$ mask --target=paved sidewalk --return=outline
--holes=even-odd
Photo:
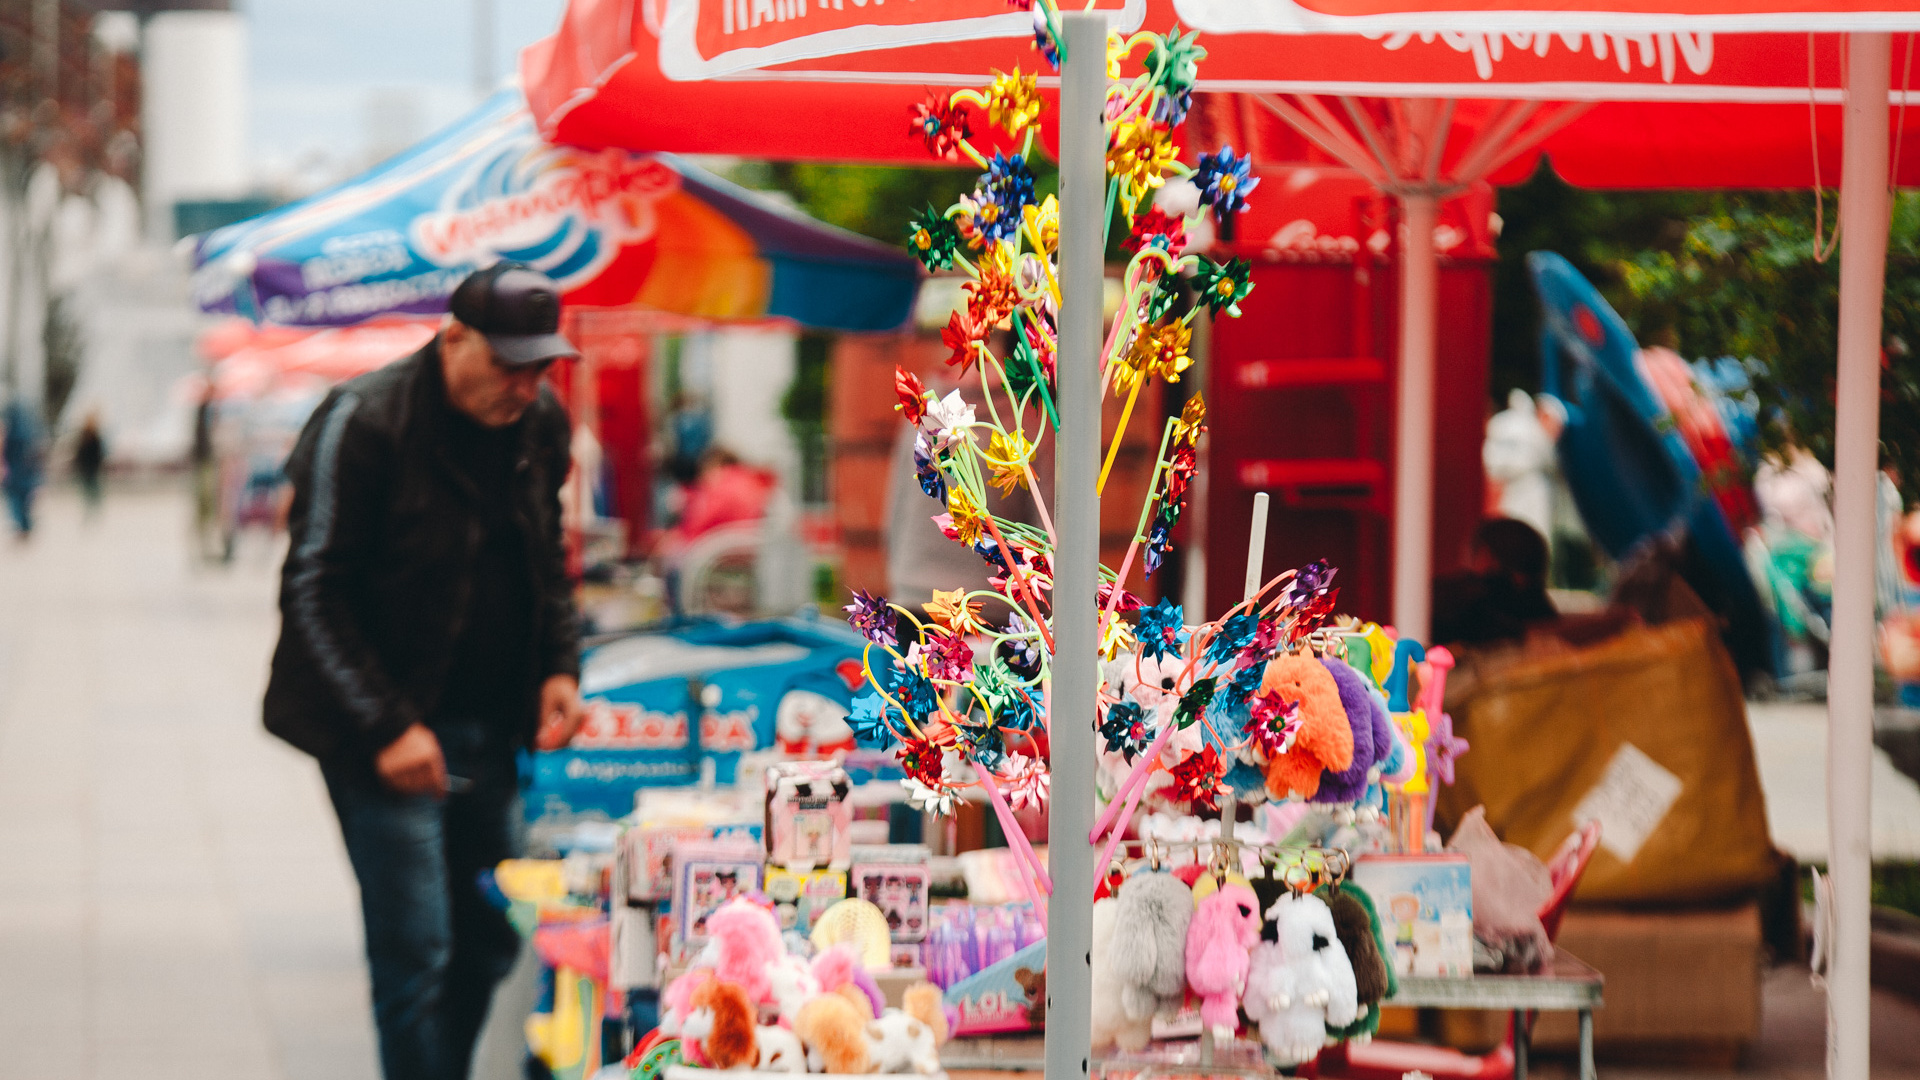
[[[101,519],[83,524],[78,502],[58,491],[43,500],[42,528],[28,544],[0,535],[0,1080],[72,1077],[93,1080],[372,1080],[376,1075],[353,881],[315,768],[259,729],[258,702],[277,625],[272,595],[278,554],[257,538],[230,568],[195,569],[187,557],[188,503],[183,493],[110,493]]]

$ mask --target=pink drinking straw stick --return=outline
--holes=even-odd
[[[971,762],[978,778],[988,794],[997,816],[1015,854],[1016,872],[1024,891],[1034,906],[1037,918],[1045,932],[1047,928],[1046,899],[1051,894],[1052,885],[1018,825],[986,770],[977,762]]]
[[[1125,798],[1143,786],[1150,773],[1150,765],[1157,757],[1175,726],[1169,717],[1169,723],[1156,737],[1141,758],[1137,760],[1106,809],[1096,823],[1089,835],[1089,843],[1095,843],[1114,821]],[[1130,814],[1132,803],[1127,807]]]
[[[994,781],[990,772],[986,770],[977,762],[972,762],[976,774],[987,793],[1010,844],[1034,873],[1048,895],[1052,893],[1052,884],[1045,870]]]
[[[1146,785],[1144,777],[1152,775],[1148,772],[1143,773],[1143,778],[1130,792],[1125,804],[1125,809],[1114,824],[1110,838],[1097,861],[1094,879],[1097,882],[1104,878],[1115,850],[1119,844],[1132,814],[1137,806]]]

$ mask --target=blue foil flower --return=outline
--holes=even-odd
[[[1245,209],[1248,195],[1258,186],[1260,179],[1251,176],[1251,156],[1237,156],[1229,143],[1216,153],[1201,155],[1192,179],[1200,191],[1202,202],[1212,207],[1218,217],[1225,219]]]
[[[868,691],[854,698],[845,721],[853,733],[857,743],[863,747],[874,750],[887,750],[897,741],[886,716],[891,709],[877,692]]]
[[[1205,656],[1209,663],[1224,665],[1253,642],[1258,625],[1258,616],[1252,613],[1242,613],[1231,617],[1224,622],[1220,630],[1209,643]]]
[[[1170,655],[1179,655],[1180,646],[1190,637],[1183,624],[1183,609],[1163,597],[1154,605],[1141,610],[1136,628],[1136,635],[1143,655],[1155,659]]]
[[[1140,705],[1131,701],[1122,701],[1109,706],[1105,719],[1101,722],[1099,730],[1104,739],[1107,752],[1120,752],[1130,764],[1151,742],[1146,725],[1144,713]]]
[[[1022,224],[1024,207],[1034,203],[1034,176],[1021,154],[1007,156],[997,151],[979,181],[975,194],[984,206],[978,229],[991,241],[1011,238]]]
[[[937,467],[934,461],[931,444],[926,434],[922,432],[915,438],[914,457],[916,476],[924,493],[943,504],[947,499],[947,488],[944,476]]]

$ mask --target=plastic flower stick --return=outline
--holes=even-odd
[[[1041,616],[1036,597],[1014,552],[1004,539],[998,528],[993,515],[989,513],[982,513],[986,526],[999,548],[1030,613],[1035,621],[1050,652],[1054,651],[1054,642],[1048,625]]]
[[[1102,495],[1111,469],[1115,461],[1142,386],[1150,376],[1144,375],[1135,381],[1130,391],[1096,484],[1096,495]]]
[[[1149,490],[1133,538],[1125,555],[1116,579],[1115,588],[1110,592],[1104,615],[1104,619],[1111,619],[1115,612],[1120,594],[1120,583],[1125,581],[1145,532],[1155,502],[1161,478],[1166,467],[1166,452],[1174,422],[1170,417],[1166,425],[1156,460],[1155,470],[1150,478]]]
[[[1058,413],[1055,408],[1039,356],[1036,350],[1027,350],[1027,362],[1040,393],[1043,406],[1053,429],[1057,431],[1059,423]],[[1016,336],[1024,336],[1025,313],[1017,309],[1013,314],[1013,329]],[[1048,272],[1050,281],[1053,273],[1049,264]],[[1002,369],[1002,379],[1006,380],[1004,369]],[[1048,530],[1051,535],[1053,530],[1049,526]]]
[[[1116,849],[1147,785],[1151,774],[1149,770],[1138,770],[1140,775],[1128,794],[1123,810],[1112,822],[1111,836],[1096,862],[1094,880],[1098,881],[1104,877]],[[1171,721],[1147,752],[1155,757],[1142,758],[1142,764],[1154,761],[1167,735],[1176,727]],[[1095,831],[1089,838],[1090,843],[1097,842],[1100,826],[1096,825]],[[1119,804],[1117,800],[1108,808]]]
[[[1004,796],[993,779],[993,774],[977,761],[971,761],[981,786],[986,792],[1010,844],[1030,869],[1044,892],[1049,895],[1054,890],[1050,878],[1007,804]]]

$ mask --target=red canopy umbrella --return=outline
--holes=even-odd
[[[1920,177],[1920,140],[1902,140],[1897,174],[1888,155],[1893,32],[1920,29],[1916,0],[1531,0],[1141,0],[1101,0],[1095,5],[1123,29],[1180,24],[1201,30],[1209,55],[1196,90],[1239,93],[1401,200],[1405,213],[1396,499],[1395,620],[1415,638],[1424,635],[1430,524],[1434,307],[1433,225],[1438,196],[1478,180],[1519,177],[1542,151],[1576,184],[1630,187],[1804,186],[1840,176],[1843,226],[1836,465],[1836,563],[1829,782],[1835,912],[1829,999],[1832,1074],[1865,1078],[1867,1061],[1867,843],[1879,338],[1890,177]],[[1024,45],[1026,15],[982,0],[930,0],[890,5],[793,0],[575,0],[558,34],[524,54],[523,73],[536,118],[555,141],[790,157],[886,161],[920,159],[898,125],[920,86],[979,85],[990,69],[1039,63]],[[1079,90],[1062,103],[1062,204],[1099,203],[1099,142],[1099,72],[1081,60]],[[1098,54],[1105,27],[1069,14],[1067,82],[1076,79],[1074,55]],[[1064,602],[1067,582],[1091,573],[1061,551],[1060,647],[1085,639]],[[1076,833],[1061,820],[1083,788],[1057,761],[1054,774],[1059,840]],[[1056,1003],[1070,1002],[1086,976],[1080,964],[1053,972]],[[1061,284],[1071,306],[1074,275],[1100,272],[1071,258],[1063,220]],[[1056,898],[1077,897],[1067,863],[1076,844],[1059,844]],[[1054,706],[1069,713],[1092,689],[1056,679]],[[1049,1041],[1048,1066],[1068,1072],[1084,1052]],[[1901,128],[1911,62],[1901,63]],[[1073,938],[1060,954],[1078,959],[1084,939]],[[1072,318],[1062,311],[1062,368]],[[1056,517],[1063,539],[1070,531],[1065,504]],[[1063,407],[1060,454],[1070,445]]]

